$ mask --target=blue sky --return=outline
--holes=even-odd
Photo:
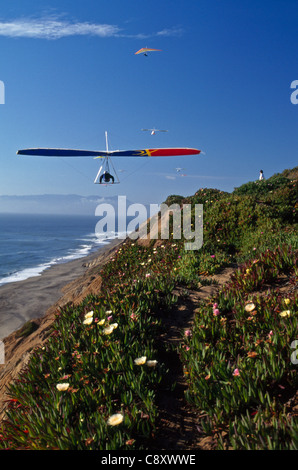
[[[298,107],[291,103],[291,82],[298,79],[297,60],[297,2],[293,0],[223,0],[97,0],[71,1],[11,0],[0,7],[0,49],[1,55],[0,80],[5,84],[5,103],[0,105],[1,138],[0,143],[0,195],[71,194],[108,196],[123,195],[134,202],[161,203],[171,194],[191,195],[202,186],[230,191],[244,183],[258,178],[259,170],[263,169],[266,177],[297,165]],[[55,147],[105,150],[105,131],[108,131],[110,150],[164,147],[195,147],[204,151],[206,155],[152,159],[114,159],[113,163],[122,184],[106,187],[93,184],[100,162],[91,158],[54,159],[41,157],[22,157],[15,155],[18,149],[30,147]],[[146,46],[163,50],[144,57],[133,53]],[[169,131],[152,136],[141,128],[164,128]],[[177,167],[184,168],[182,176],[175,171]]]

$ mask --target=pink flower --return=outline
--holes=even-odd
[[[151,276],[150,273],[148,273],[144,276],[147,278]]]
[[[185,330],[185,336],[188,337],[192,335],[192,334],[191,330],[187,329],[189,330]]]
[[[214,316],[218,316],[220,313],[219,309],[214,309],[213,312]]]
[[[213,304],[213,309],[217,309],[218,308],[218,304],[216,303]]]
[[[215,258],[215,255],[211,255],[211,258]]]
[[[239,376],[240,374],[239,370],[237,367],[233,372],[233,376]]]
[[[271,330],[268,335],[269,337],[273,336],[273,331]]]

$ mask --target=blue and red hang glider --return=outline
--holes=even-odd
[[[45,156],[50,157],[99,157],[97,158],[106,157],[155,157],[178,156],[182,156],[198,154],[202,151],[191,148],[161,148],[153,149],[131,150],[100,151],[99,151],[67,149],[43,148],[31,148],[17,151],[17,155]]]
[[[51,157],[84,157],[103,158],[104,161],[97,174],[97,175],[93,183],[108,184],[114,183],[115,181],[109,170],[109,164],[111,157],[156,157],[179,156],[193,155],[201,153],[200,150],[192,148],[162,148],[152,149],[130,150],[121,150],[109,151],[108,148],[107,132],[106,134],[106,151],[96,150],[62,149],[58,148],[33,148],[18,150],[16,154],[21,155],[42,156]],[[114,173],[116,172],[113,166]]]

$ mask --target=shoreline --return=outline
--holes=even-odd
[[[67,262],[54,265],[46,269],[39,275],[19,281],[4,284],[0,286],[0,340],[2,340],[22,327],[27,321],[36,319],[45,316],[48,310],[56,305],[58,307],[59,301],[64,295],[63,290],[68,284],[77,282],[81,277],[85,275],[92,265],[98,265],[107,258],[110,252],[114,251],[115,247],[123,243],[123,239],[113,239],[107,244],[102,246],[97,250],[83,257]]]

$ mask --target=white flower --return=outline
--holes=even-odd
[[[140,357],[134,360],[134,363],[137,365],[142,365],[146,363],[147,357],[145,356],[141,356],[143,357]]]
[[[88,318],[92,318],[94,313],[94,311],[89,311],[89,312],[85,314],[84,318],[87,319]]]
[[[70,384],[68,383],[59,383],[61,384],[57,384],[56,387],[58,391],[66,391],[69,387]]]
[[[114,329],[112,325],[111,325],[107,327],[105,329],[104,327],[103,333],[106,335],[108,335],[112,333]]]
[[[148,360],[146,363],[147,366],[150,367],[155,367],[158,361],[156,360]]]
[[[93,317],[89,317],[87,318],[83,321],[84,326],[85,325],[90,325],[93,321]]]
[[[118,414],[111,415],[106,423],[111,426],[116,426],[122,423],[124,418],[122,414],[120,413],[116,413]]]
[[[107,335],[112,333],[114,329],[116,329],[118,327],[118,323],[114,323],[106,327],[103,331],[103,333]]]
[[[254,303],[248,303],[245,307],[245,311],[250,312],[254,310],[255,308],[255,307]]]

